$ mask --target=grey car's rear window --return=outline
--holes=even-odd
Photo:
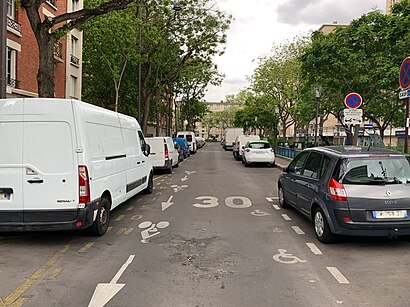
[[[345,158],[340,161],[335,171],[335,178],[340,182],[344,184],[393,184],[410,183],[410,166],[409,159],[404,156],[371,156],[364,158]]]

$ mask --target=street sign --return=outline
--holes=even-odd
[[[404,137],[405,135],[405,131],[396,131],[395,134],[396,137]]]
[[[364,124],[364,129],[373,129],[373,124]]]
[[[401,88],[404,90],[410,87],[410,57],[407,57],[402,63],[400,69],[400,74],[399,79]]]
[[[343,120],[344,124],[349,125],[360,125],[362,122],[363,110],[361,109],[344,109],[344,116]]]
[[[403,91],[399,93],[399,99],[403,99],[410,98],[410,89]]]
[[[360,107],[363,101],[361,95],[360,95],[356,93],[349,93],[345,98],[344,102],[347,108],[352,109],[356,109]]]

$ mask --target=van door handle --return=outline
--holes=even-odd
[[[27,180],[28,183],[33,184],[40,184],[44,182],[42,179],[34,179],[32,180]]]
[[[142,163],[141,162],[137,162],[138,165]]]
[[[145,163],[145,159],[144,161],[141,162],[144,163]]]

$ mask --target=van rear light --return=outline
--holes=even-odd
[[[90,193],[89,180],[88,171],[86,166],[81,165],[78,167],[79,179],[79,203],[86,203],[90,202]]]
[[[344,185],[331,178],[329,185],[329,191],[330,195],[333,200],[342,201],[347,201],[347,195],[345,190]]]
[[[169,153],[166,145],[164,143],[164,149],[165,159],[169,159]]]

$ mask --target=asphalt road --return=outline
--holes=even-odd
[[[113,211],[111,227],[105,236],[98,238],[89,237],[81,233],[46,233],[0,234],[0,306],[101,306],[105,301],[107,306],[408,306],[410,301],[409,284],[409,237],[393,240],[381,238],[346,238],[337,244],[323,245],[316,240],[311,223],[292,209],[286,210],[278,208],[276,181],[281,171],[277,168],[259,167],[246,168],[232,158],[232,152],[223,151],[218,144],[207,144],[204,148],[181,164],[172,175],[159,175],[155,177],[155,189],[153,195],[138,195]]]

